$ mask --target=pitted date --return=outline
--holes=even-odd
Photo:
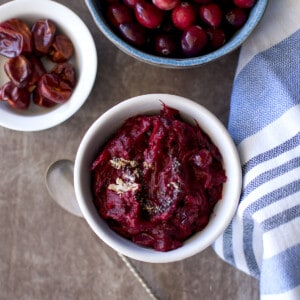
[[[4,65],[4,69],[7,75],[13,83],[17,86],[21,88],[24,88],[28,83],[29,82],[32,71],[31,63],[30,62],[25,56],[21,55],[18,56],[10,59],[6,61]]]
[[[26,23],[21,20],[17,19],[11,19],[1,23],[0,26],[0,54],[9,58],[15,57],[21,54],[31,54],[32,50],[32,35],[29,28]]]
[[[63,103],[67,101],[70,97],[73,91],[73,90],[70,86],[70,85],[60,79],[58,75],[54,74],[44,74],[40,79],[38,83],[38,89],[41,95],[46,98],[56,103]]]
[[[56,64],[54,68],[52,69],[50,73],[58,75],[59,78],[63,81],[69,84],[72,88],[75,87],[76,81],[76,73],[74,67],[69,63],[58,63],[60,64]]]
[[[38,55],[42,56],[48,54],[49,51],[54,39],[56,31],[56,27],[54,23],[50,20],[46,19],[41,19],[36,22],[32,27],[33,43],[34,52]]]
[[[61,34],[57,35],[56,35],[53,42],[50,50],[48,55],[50,59],[54,62],[58,63],[62,63],[67,61],[72,57],[74,52],[74,48],[72,43],[70,39],[65,35]]]
[[[1,88],[1,92],[2,100],[7,101],[10,106],[17,109],[27,109],[30,103],[31,95],[29,91],[25,88],[21,88],[16,86],[13,82],[9,81]]]
[[[33,95],[33,102],[37,105],[43,107],[49,108],[53,107],[58,104],[54,102],[41,95],[40,90],[38,87],[34,92]]]

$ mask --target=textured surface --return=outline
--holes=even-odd
[[[84,133],[94,120],[106,110],[123,99],[146,93],[160,92],[176,94],[191,98],[207,107],[226,124],[228,116],[229,102],[237,60],[238,52],[233,53],[218,61],[198,68],[182,70],[163,69],[138,62],[121,52],[102,35],[94,24],[85,6],[84,1],[61,0],[60,2],[68,6],[81,16],[91,30],[97,45],[99,62],[97,79],[93,90],[84,106],[71,118],[57,127],[40,132],[30,133],[16,132],[0,127],[1,144],[0,149],[0,246],[0,299],[29,299],[34,300],[45,299],[150,299],[147,294],[117,255],[94,235],[84,220],[73,216],[60,208],[48,195],[44,182],[44,177],[47,166],[54,160],[62,158],[75,158],[77,148]],[[224,299],[239,300],[258,299],[258,285],[257,281],[234,269],[218,258],[211,248],[197,255],[181,262],[169,264],[150,264],[132,261],[138,270],[160,299],[176,300],[180,299],[187,300],[198,299],[219,300]]]

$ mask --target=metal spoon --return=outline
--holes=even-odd
[[[83,217],[82,215],[76,199],[73,182],[74,168],[74,164],[71,160],[65,159],[61,159],[51,164],[46,171],[45,179],[45,183],[49,193],[55,202],[56,202],[63,208],[72,214],[79,217]]]
[[[74,215],[79,217],[83,217],[77,202],[73,184],[74,170],[74,163],[70,160],[66,159],[62,159],[52,163],[46,170],[45,179],[45,183],[49,193],[53,200],[64,209],[70,213]],[[159,300],[145,281],[135,268],[128,258],[119,252],[118,254],[125,264],[137,279],[148,294],[152,300]]]

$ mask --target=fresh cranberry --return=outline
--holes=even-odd
[[[146,42],[147,38],[146,34],[146,30],[144,27],[137,23],[129,23],[127,24],[120,24],[119,29],[124,38],[131,44],[135,46],[143,46]]]
[[[163,56],[169,56],[173,54],[175,52],[176,48],[176,42],[173,36],[165,33],[162,33],[155,36],[155,43],[154,48],[155,46],[155,52]]]
[[[107,10],[107,17],[109,21],[114,27],[118,27],[120,24],[125,23],[129,23],[133,22],[133,14],[131,9],[123,4],[119,3],[114,3],[110,4]]]
[[[157,7],[162,10],[171,10],[177,6],[180,2],[180,0],[152,0],[153,4]]]
[[[256,1],[257,0],[233,0],[234,4],[239,7],[244,8],[251,8],[255,5]]]
[[[136,4],[139,0],[123,0],[123,3],[127,6],[131,8],[134,8]]]
[[[222,18],[222,12],[220,6],[214,3],[209,3],[211,4],[202,5],[199,10],[201,19],[206,23],[209,25],[213,27],[217,27],[221,24]]]
[[[209,46],[214,50],[219,48],[225,44],[226,40],[226,36],[224,30],[223,30],[220,28],[208,28],[207,31],[206,30],[209,40]]]
[[[225,16],[226,19],[229,24],[235,28],[238,29],[240,28],[246,23],[248,16],[247,12],[244,9],[236,7],[227,12]]]
[[[144,2],[138,2],[135,6],[135,15],[139,23],[145,27],[151,29],[158,28],[161,24],[163,20],[164,15],[163,11],[156,7],[154,4],[143,1]]]
[[[190,3],[186,2],[181,2],[180,5],[173,9],[171,17],[172,17],[172,21],[175,27],[181,30],[184,30],[195,24],[196,20],[196,12],[194,8]]]
[[[187,56],[194,56],[198,54],[204,49],[207,44],[207,35],[205,31],[199,26],[198,25],[194,25],[185,30],[184,32],[181,39],[181,45],[183,53]]]

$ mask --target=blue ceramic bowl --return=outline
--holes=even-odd
[[[122,51],[141,61],[160,66],[175,68],[185,68],[198,66],[218,59],[238,48],[248,37],[250,35],[261,19],[267,6],[268,0],[257,0],[257,2],[253,8],[245,25],[233,35],[233,37],[222,47],[212,52],[191,58],[169,58],[153,55],[142,51],[132,46],[115,34],[103,16],[99,2],[102,0],[85,0],[87,6],[96,24],[102,33],[114,44]]]

